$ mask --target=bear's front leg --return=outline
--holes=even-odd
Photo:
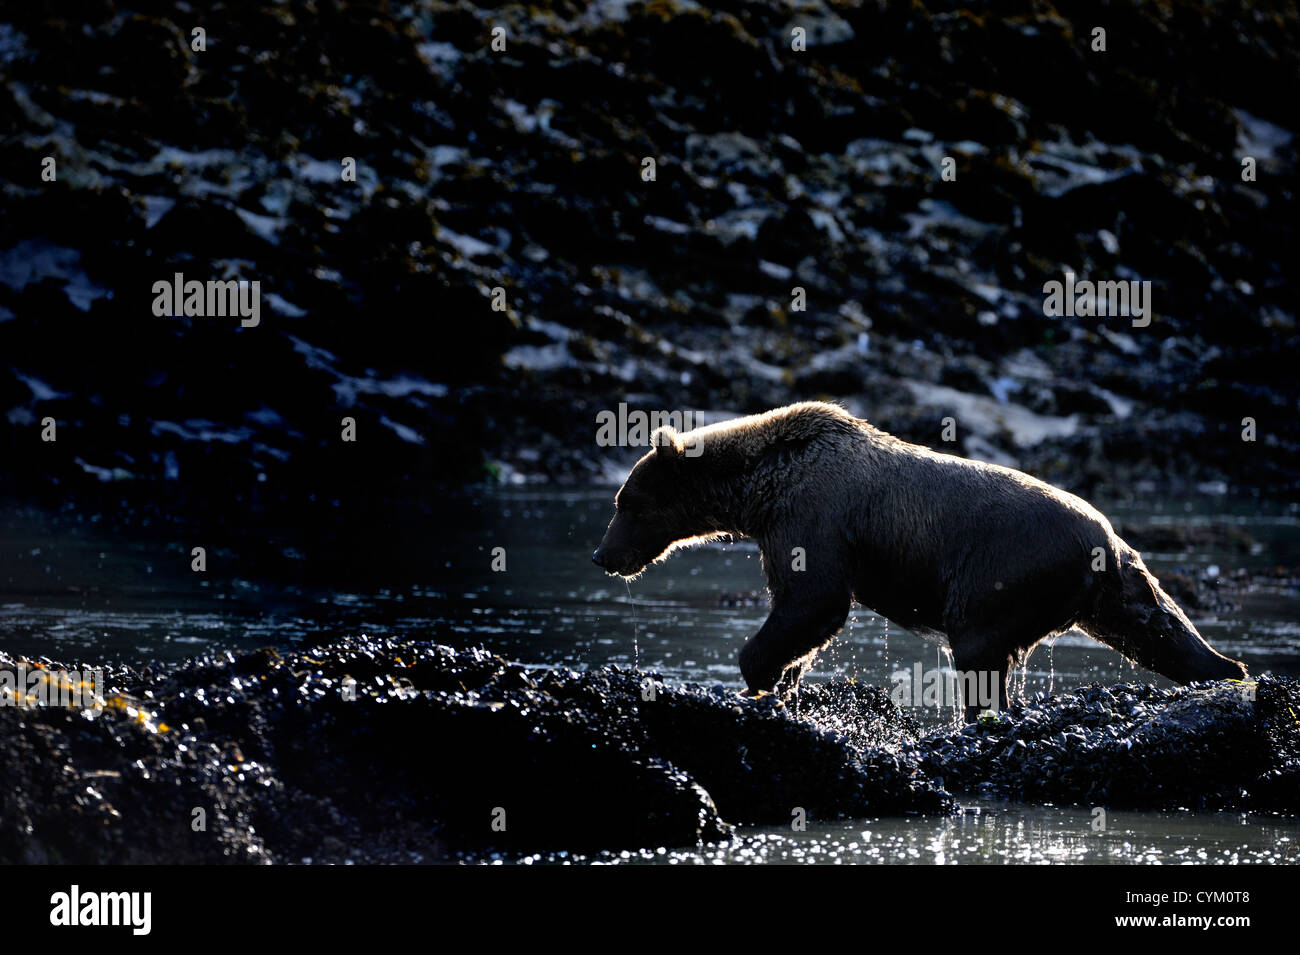
[[[813,657],[810,655],[802,659],[797,660],[787,668],[779,679],[774,694],[784,701],[789,698],[797,691],[803,675],[810,665]]]
[[[831,640],[845,623],[851,604],[851,596],[848,592],[838,593],[822,590],[800,593],[794,588],[783,590],[774,600],[773,608],[767,620],[757,633],[747,641],[740,651],[739,664],[751,695],[774,691],[783,674],[796,662],[808,659]]]

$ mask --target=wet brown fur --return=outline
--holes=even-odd
[[[1145,566],[1139,554],[1116,535],[1107,518],[1083,500],[1016,470],[941,453],[896,439],[832,404],[806,402],[681,433],[666,427],[654,432],[654,449],[639,461],[616,497],[616,513],[594,558],[606,571],[632,577],[685,542],[721,535],[744,535],[758,542],[772,598],[770,618],[740,651],[740,668],[752,693],[791,687],[816,653],[840,631],[853,600],[924,636],[947,639],[959,670],[993,672],[1005,706],[1007,674],[1040,640],[1074,626],[1140,664],[1181,683],[1204,679],[1245,678],[1245,666],[1214,651]],[[805,549],[806,570],[791,569],[796,546]],[[1098,547],[1103,569],[1093,570]]]

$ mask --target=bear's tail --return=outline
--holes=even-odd
[[[1100,589],[1090,613],[1080,621],[1080,626],[1092,636],[1144,667],[1183,684],[1195,681],[1226,679],[1242,680],[1248,677],[1244,664],[1219,654],[1207,643],[1174,600],[1161,587],[1135,550],[1115,537],[1115,571],[1100,574]]]

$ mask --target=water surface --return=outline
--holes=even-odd
[[[177,660],[208,650],[303,645],[357,633],[429,638],[459,646],[482,645],[526,664],[580,669],[614,663],[655,671],[670,679],[741,688],[736,653],[767,616],[757,549],[749,542],[718,543],[681,552],[629,583],[603,575],[589,560],[611,514],[611,489],[576,491],[512,489],[393,509],[400,517],[335,526],[329,521],[242,534],[237,527],[183,528],[130,513],[87,517],[70,510],[55,515],[16,506],[4,511],[0,575],[0,648],[11,654],[70,662]],[[1088,808],[991,804],[971,797],[951,820],[905,818],[809,823],[807,831],[748,827],[732,844],[605,857],[603,861],[675,863],[1230,862],[1299,861],[1300,823],[1293,819],[1234,813],[1114,813],[1099,831]],[[1300,517],[1295,508],[1211,498],[1203,501],[1102,505],[1112,520],[1137,524],[1234,522],[1259,542],[1256,552],[1144,553],[1154,572],[1300,565]],[[1240,595],[1241,612],[1190,615],[1211,644],[1260,673],[1300,677],[1300,601],[1286,589],[1266,587]],[[850,677],[884,686],[901,670],[946,668],[946,654],[860,606],[841,635],[819,658],[808,679]],[[1090,682],[1168,681],[1121,659],[1076,631],[1039,648],[1012,680],[1016,694],[1058,692]],[[956,718],[947,705],[913,710],[926,725],[938,727]],[[207,543],[206,572],[192,571],[192,546]]]

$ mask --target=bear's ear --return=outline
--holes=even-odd
[[[659,455],[674,457],[682,456],[685,450],[683,440],[678,432],[671,426],[664,426],[656,429],[651,435],[651,445],[655,448]]]

